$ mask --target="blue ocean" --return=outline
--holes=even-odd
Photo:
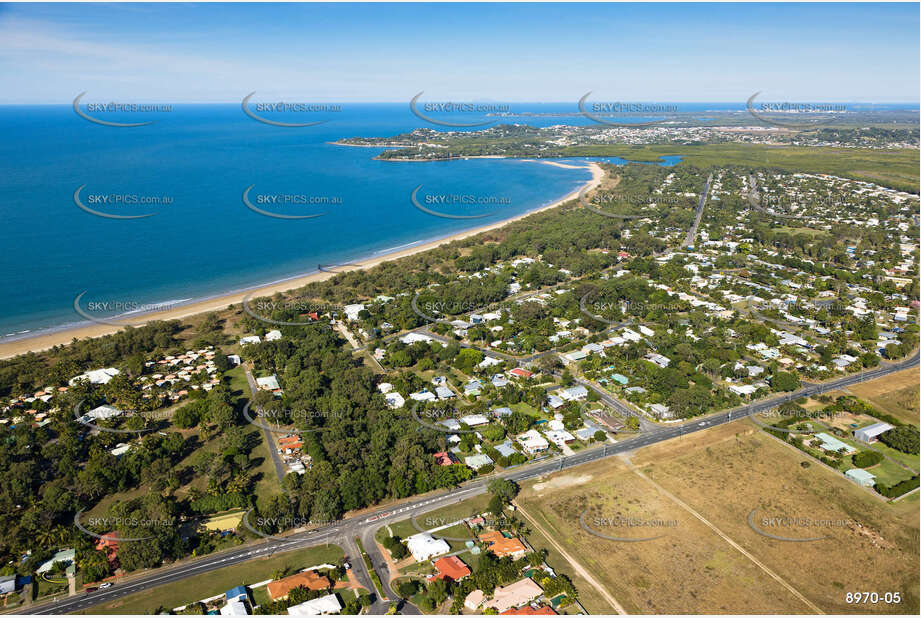
[[[156,120],[153,124],[131,128],[102,126],[79,117],[69,105],[0,106],[0,186],[4,255],[0,285],[0,342],[84,323],[74,308],[74,298],[84,292],[81,302],[107,303],[96,315],[116,315],[143,308],[162,308],[314,272],[319,265],[353,262],[515,216],[556,201],[591,178],[583,163],[568,158],[573,169],[520,160],[474,159],[433,162],[390,162],[373,159],[382,149],[334,145],[333,140],[359,136],[388,136],[426,126],[405,104],[343,104],[339,111],[311,115],[324,123],[298,128],[271,126],[246,117],[239,104],[207,105],[186,104],[148,114],[117,113],[98,117],[120,122]],[[493,199],[498,205],[477,212],[489,215],[478,219],[452,219],[429,215],[415,206],[409,196],[421,185],[420,196],[457,196]],[[500,121],[541,125],[592,122],[584,117],[533,117]],[[250,204],[269,213],[300,216],[323,214],[312,218],[286,219],[263,215],[246,205],[241,197],[248,187]],[[434,199],[430,208],[447,212],[461,212]],[[124,216],[153,215],[141,218],[120,219],[97,216],[87,211]]]

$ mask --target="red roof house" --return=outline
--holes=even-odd
[[[528,605],[517,609],[511,609],[501,612],[501,615],[557,615],[557,612],[548,606],[541,606],[540,608],[536,609]]]
[[[531,372],[522,368],[515,368],[511,370],[510,369],[509,374],[526,379],[531,378],[534,374]]]
[[[447,452],[434,453],[434,457],[437,465],[445,466],[454,465],[455,461],[451,454]]]
[[[448,556],[436,560],[433,564],[436,570],[436,574],[428,578],[430,581],[447,578],[454,581],[458,581],[471,574],[469,567],[460,559],[456,556]]]

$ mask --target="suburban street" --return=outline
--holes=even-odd
[[[84,610],[94,605],[112,601],[130,594],[232,565],[306,547],[327,543],[337,544],[344,549],[362,585],[373,591],[373,586],[352,539],[360,537],[382,581],[389,582],[389,574],[373,540],[374,532],[384,524],[405,519],[418,512],[424,512],[463,501],[485,492],[487,481],[498,476],[518,482],[609,457],[734,421],[769,410],[793,399],[830,392],[919,365],[918,353],[908,359],[819,384],[810,384],[798,390],[735,409],[695,419],[691,422],[667,427],[657,425],[638,436],[614,444],[606,443],[569,456],[559,456],[472,481],[457,488],[436,492],[388,506],[313,531],[297,533],[280,540],[268,539],[236,549],[222,552],[132,577],[109,589],[37,604],[18,609],[18,613],[35,614],[58,614]],[[378,614],[386,611],[388,603],[377,600],[372,607],[372,613]],[[401,609],[403,614],[418,613],[418,609],[406,603]],[[385,590],[391,602],[400,602],[399,597],[391,590]]]
[[[701,221],[713,175],[711,173],[708,177],[704,188],[701,194],[695,215],[694,221],[688,232],[682,247],[687,248],[691,247],[695,244],[698,228]]]
[[[279,483],[282,482],[286,473],[286,467],[282,461],[275,446],[275,442],[267,425],[263,425],[262,428],[264,436],[266,447],[272,459],[274,467]],[[252,395],[260,391],[249,367],[243,364],[243,369]]]

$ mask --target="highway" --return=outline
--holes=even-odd
[[[457,488],[432,493],[349,518],[317,530],[294,534],[288,537],[271,539],[196,559],[135,576],[108,589],[19,608],[14,612],[24,614],[55,614],[75,612],[157,586],[195,576],[235,564],[324,543],[333,543],[343,547],[362,584],[373,591],[370,579],[354,548],[353,538],[360,537],[383,581],[389,581],[384,561],[372,541],[374,532],[384,524],[406,519],[419,512],[425,512],[447,505],[463,501],[486,491],[486,484],[494,475],[467,483]],[[918,366],[920,357],[917,353],[909,359],[819,384],[810,384],[796,391],[725,412],[716,413],[684,424],[667,427],[658,426],[636,437],[613,444],[608,443],[584,450],[569,456],[560,456],[505,471],[498,476],[519,482],[571,467],[595,461],[727,423],[768,410],[800,397],[821,394],[884,376],[905,369]],[[371,609],[375,615],[386,611],[387,603],[377,600]],[[407,604],[400,609],[405,613],[418,613],[416,608]],[[386,589],[390,601],[401,602],[392,590]],[[170,605],[169,599],[162,599],[163,605]]]

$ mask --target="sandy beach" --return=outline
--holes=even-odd
[[[318,272],[261,286],[240,290],[209,299],[189,303],[172,309],[147,313],[138,317],[136,322],[132,320],[132,326],[140,326],[150,321],[179,319],[202,313],[225,309],[230,305],[240,303],[245,296],[260,297],[299,288],[311,282],[326,280],[338,273]],[[455,234],[451,236],[371,258],[338,270],[338,272],[370,268],[382,263],[418,253],[490,230],[498,228],[535,213],[557,207],[566,202],[576,198],[585,187],[596,188],[605,174],[598,164],[592,162],[587,164],[593,177],[583,186],[551,204],[533,210],[515,217]],[[74,339],[98,337],[120,331],[123,326],[94,324],[38,335],[0,344],[0,360],[29,352],[37,352],[70,342]],[[577,167],[549,161],[540,161],[540,163],[570,168]]]

